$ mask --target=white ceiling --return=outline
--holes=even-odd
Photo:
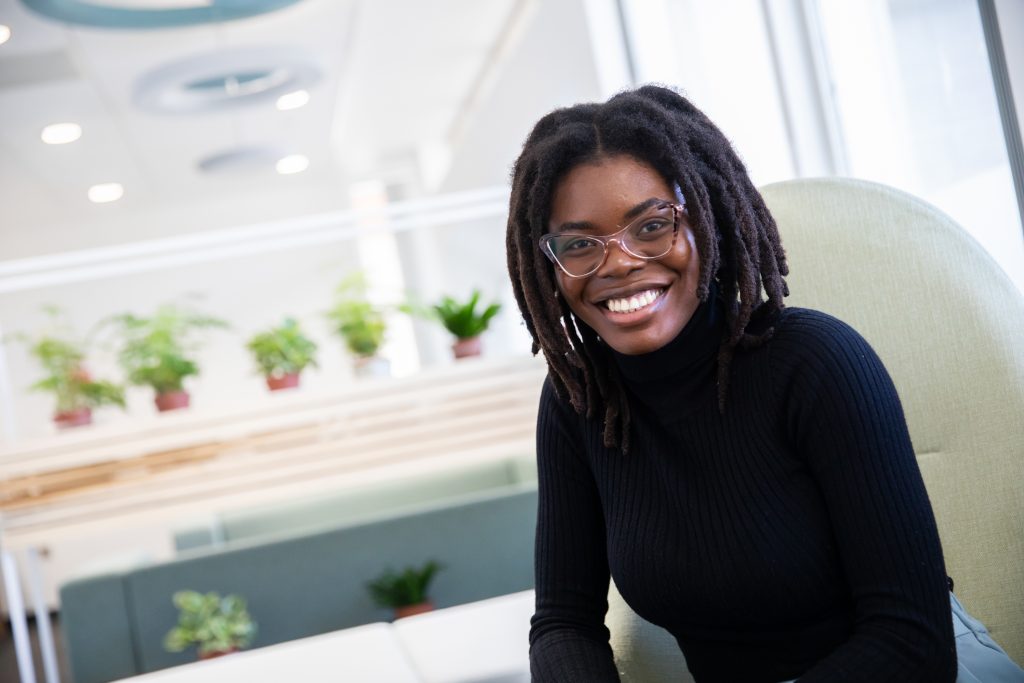
[[[363,179],[407,182],[422,149],[448,145],[471,117],[476,94],[496,67],[524,0],[308,0],[272,13],[233,22],[163,30],[109,30],[63,25],[33,14],[17,0],[0,0],[0,22],[13,28],[11,40],[0,47],[0,260],[343,207],[347,202],[347,185]],[[234,109],[190,114],[159,114],[141,110],[132,97],[139,77],[153,69],[200,53],[284,45],[306,51],[324,73],[305,107],[281,113],[271,101]],[[310,169],[292,177],[272,172],[242,175],[204,173],[196,167],[200,159],[229,148],[263,144],[310,157]],[[39,134],[46,124],[63,121],[79,122],[84,133],[78,142],[56,146],[42,144]],[[113,204],[93,205],[85,196],[89,185],[118,181],[125,186],[125,198]],[[111,6],[174,6],[174,2],[107,0]]]

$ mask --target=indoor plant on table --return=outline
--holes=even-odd
[[[125,408],[124,388],[119,384],[93,378],[84,365],[88,345],[87,341],[75,339],[63,322],[59,310],[54,307],[47,307],[47,313],[51,316],[52,329],[35,337],[24,334],[15,334],[10,337],[27,344],[29,352],[45,370],[47,376],[30,386],[30,390],[51,392],[56,400],[53,419],[58,428],[63,429],[90,424],[92,420],[92,409],[105,405],[115,405]]]
[[[380,606],[394,609],[395,620],[432,610],[433,605],[428,596],[429,585],[436,573],[444,567],[431,559],[421,567],[410,566],[399,572],[388,569],[377,578],[366,585],[374,601]]]
[[[501,304],[492,303],[480,312],[475,311],[480,297],[480,290],[474,290],[467,302],[461,303],[449,296],[443,296],[440,302],[431,307],[434,315],[441,323],[456,339],[452,346],[453,352],[456,359],[480,355],[482,350],[480,336],[487,328],[491,320],[500,310]]]
[[[337,288],[335,294],[335,302],[326,314],[336,331],[343,339],[348,349],[355,357],[355,365],[356,373],[364,376],[387,375],[389,371],[388,361],[377,355],[384,341],[386,326],[384,312],[381,307],[375,305],[368,300],[365,277],[360,273],[356,273],[344,279]]]
[[[298,386],[301,372],[308,366],[318,367],[315,357],[317,345],[304,334],[296,321],[289,316],[280,325],[253,336],[246,345],[252,354],[260,371],[263,375],[270,390],[274,391]]]
[[[198,350],[197,333],[207,329],[228,327],[224,321],[171,304],[164,304],[150,317],[141,317],[128,313],[112,317],[108,320],[119,329],[122,339],[119,360],[131,384],[152,387],[155,392],[155,400],[158,410],[165,411],[188,407],[189,396],[184,387],[184,378],[199,375],[199,367],[193,357]]]
[[[235,652],[249,645],[256,632],[256,625],[247,610],[246,600],[237,595],[221,596],[213,591],[205,594],[190,590],[176,592],[172,599],[179,612],[179,624],[168,632],[164,640],[164,648],[171,652],[180,652],[193,645],[198,645],[198,659],[207,659]]]

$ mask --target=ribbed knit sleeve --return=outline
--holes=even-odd
[[[897,392],[882,363],[864,339],[849,326],[820,312],[800,311],[787,316],[771,346],[773,384],[779,389],[788,430],[821,492],[829,516],[840,561],[849,584],[854,610],[854,630],[850,637],[798,679],[801,683],[840,682],[902,683],[955,681],[957,668],[945,570],[935,521],[914,453]]]
[[[550,379],[544,382],[540,401],[537,434],[539,489],[538,531],[536,538],[536,611],[531,623],[530,640],[530,661],[533,680],[539,683],[601,683],[619,680],[613,661],[608,631],[604,625],[609,577],[602,510],[595,482],[585,459],[576,414],[557,397]]]

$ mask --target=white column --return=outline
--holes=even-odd
[[[17,566],[13,556],[7,550],[0,549],[0,572],[3,576],[14,640],[16,656],[20,679],[20,683],[36,683],[36,679],[31,646],[28,633],[27,620],[18,574]]]
[[[32,600],[44,671],[47,683],[60,683],[56,652],[51,625],[49,611],[44,597],[42,581],[42,574],[38,548],[31,546],[26,551],[27,581]]]

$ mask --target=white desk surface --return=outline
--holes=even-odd
[[[167,669],[126,679],[121,683],[283,683],[287,681],[306,683],[422,683],[394,636],[388,623],[376,623],[288,642]]]
[[[315,683],[529,683],[528,641],[529,623],[534,607],[534,592],[530,590],[402,619],[393,624],[377,623],[333,632],[123,679],[120,683],[280,683],[285,680]]]

